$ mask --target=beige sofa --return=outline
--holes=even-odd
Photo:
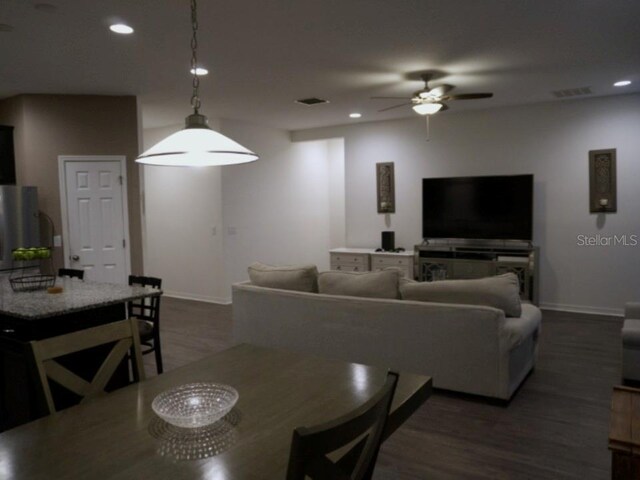
[[[625,317],[622,330],[622,374],[623,380],[629,380],[635,382],[640,382],[640,302],[630,302],[625,305]]]
[[[540,309],[530,304],[523,304],[520,318],[505,317],[504,312],[492,307],[342,296],[284,290],[256,286],[248,282],[233,285],[233,330],[234,342],[281,348],[433,376],[434,387],[508,400],[534,367],[541,316]]]

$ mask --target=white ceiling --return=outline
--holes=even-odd
[[[493,99],[452,102],[446,115],[463,109],[495,107],[555,100],[550,91],[589,85],[596,96],[640,91],[640,0],[200,0],[200,63],[212,72],[201,80],[203,112],[212,117],[234,118],[290,129],[389,119],[414,115],[408,106],[380,114],[376,110],[393,105],[395,101],[369,100],[372,95],[409,95],[423,85],[410,77],[417,72],[434,69],[447,74],[440,81],[456,85],[455,93],[494,92]],[[190,90],[189,64],[190,13],[188,0],[39,0],[59,7],[54,13],[33,8],[38,1],[0,0],[0,22],[14,27],[13,32],[0,32],[0,98],[22,93],[103,94],[132,94],[140,97],[145,128],[176,123],[189,114]],[[113,35],[107,27],[114,20],[121,20],[136,28],[132,36]],[[309,108],[292,102],[296,99],[312,96],[329,99],[330,103]],[[635,80],[628,88],[613,88],[612,82],[622,79]],[[361,120],[350,120],[347,115],[355,110],[364,114]]]

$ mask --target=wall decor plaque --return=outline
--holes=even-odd
[[[378,213],[395,213],[395,190],[394,167],[394,162],[387,162],[385,163],[377,163],[376,166],[377,192],[377,209]]]
[[[611,213],[617,211],[617,191],[616,168],[616,149],[606,149],[602,150],[595,150],[589,151],[589,170],[590,192],[589,199],[591,213]]]

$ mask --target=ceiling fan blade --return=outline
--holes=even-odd
[[[448,110],[449,108],[446,104],[442,103],[442,108],[438,111],[440,112]]]
[[[454,87],[451,85],[443,84],[430,89],[429,94],[440,97],[440,96],[444,96],[447,92],[451,91]]]
[[[382,112],[386,111],[400,107],[408,105],[410,105],[414,102],[407,102],[409,103],[405,103],[396,105],[379,110],[378,111],[378,112]]]
[[[460,94],[456,95],[448,96],[447,100],[461,100],[474,99],[491,98],[493,95],[493,93],[472,93],[468,94]]]
[[[370,99],[397,99],[408,100],[411,98],[409,97],[405,97],[387,96],[372,96],[374,97],[370,97]]]

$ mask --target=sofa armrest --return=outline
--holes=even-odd
[[[515,348],[532,335],[535,335],[540,328],[541,324],[541,311],[534,305],[527,303],[523,303],[522,308],[522,316],[517,318],[510,317],[506,318],[505,325],[505,330],[508,336],[509,342],[509,349]]]
[[[625,304],[625,318],[628,319],[640,319],[640,302],[629,302]]]

